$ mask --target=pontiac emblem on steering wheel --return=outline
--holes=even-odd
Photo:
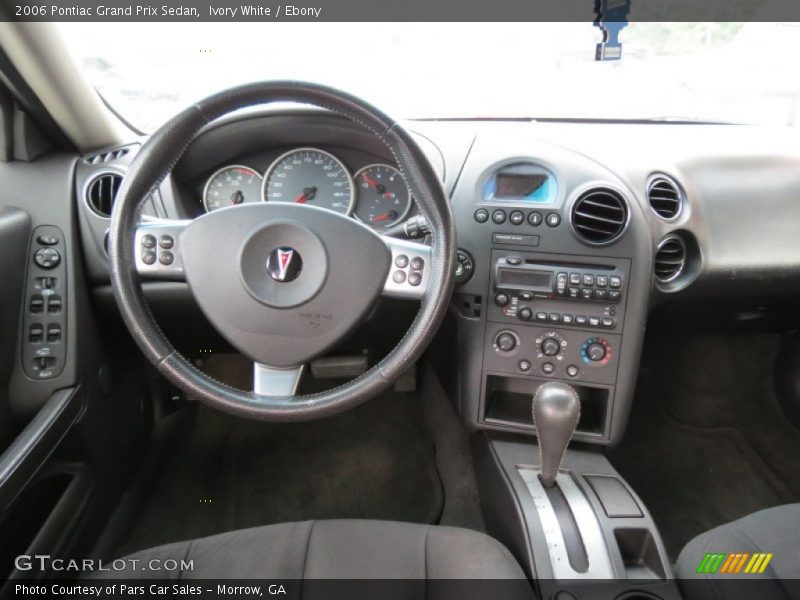
[[[275,281],[282,282],[288,282],[292,281],[298,277],[302,269],[302,260],[300,254],[294,249],[290,247],[279,247],[274,249],[268,254],[266,265],[268,273]]]

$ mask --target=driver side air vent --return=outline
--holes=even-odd
[[[653,211],[660,217],[666,220],[671,220],[676,218],[680,214],[683,203],[683,197],[679,188],[675,182],[663,176],[655,176],[649,183],[647,189],[647,195],[649,203]]]
[[[121,148],[93,155],[86,156],[84,159],[85,163],[94,165],[108,162],[119,159],[128,154],[130,148]]]
[[[583,193],[573,205],[571,215],[572,225],[576,233],[583,241],[593,244],[605,244],[613,242],[621,236],[625,229],[628,219],[628,208],[626,202],[618,192],[608,188],[594,188]]]
[[[122,176],[116,173],[106,172],[94,178],[88,186],[86,190],[86,200],[91,209],[97,214],[102,217],[110,217],[116,197],[122,182]]]
[[[658,246],[655,254],[654,269],[656,279],[660,283],[668,283],[673,281],[680,276],[684,269],[687,258],[687,251],[686,246],[682,238],[674,235],[665,238]]]

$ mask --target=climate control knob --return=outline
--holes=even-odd
[[[595,342],[589,345],[586,349],[586,354],[589,359],[594,362],[600,361],[604,358],[606,354],[606,349],[601,343]]]
[[[520,342],[519,337],[513,332],[509,330],[504,330],[497,334],[494,341],[494,348],[500,353],[509,353],[519,346]]]
[[[561,345],[560,341],[554,338],[545,338],[541,343],[541,347],[542,353],[546,356],[554,356],[558,355],[561,349]]]
[[[603,338],[593,337],[586,340],[581,347],[581,357],[584,363],[591,364],[598,366],[602,366],[608,364],[612,357],[612,347],[609,341]]]

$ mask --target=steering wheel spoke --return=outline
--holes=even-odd
[[[180,234],[191,221],[187,220],[157,220],[153,221],[144,221],[137,227],[135,235],[136,269],[139,276],[143,279],[181,281],[185,280],[182,256],[180,244]]]
[[[254,392],[257,396],[274,397],[286,397],[295,395],[299,382],[306,365],[284,368],[273,367],[254,362],[254,369],[253,373],[254,377],[253,388]]]
[[[387,236],[381,236],[391,253],[391,266],[383,288],[382,295],[388,297],[418,300],[424,296],[430,280],[432,249],[424,244]]]

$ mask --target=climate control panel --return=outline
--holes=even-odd
[[[539,328],[527,326],[513,328],[494,325],[487,328],[486,349],[484,356],[484,370],[488,372],[535,376],[607,385],[613,385],[616,378],[618,348],[622,337],[616,334],[592,335],[586,332],[553,328]]]

